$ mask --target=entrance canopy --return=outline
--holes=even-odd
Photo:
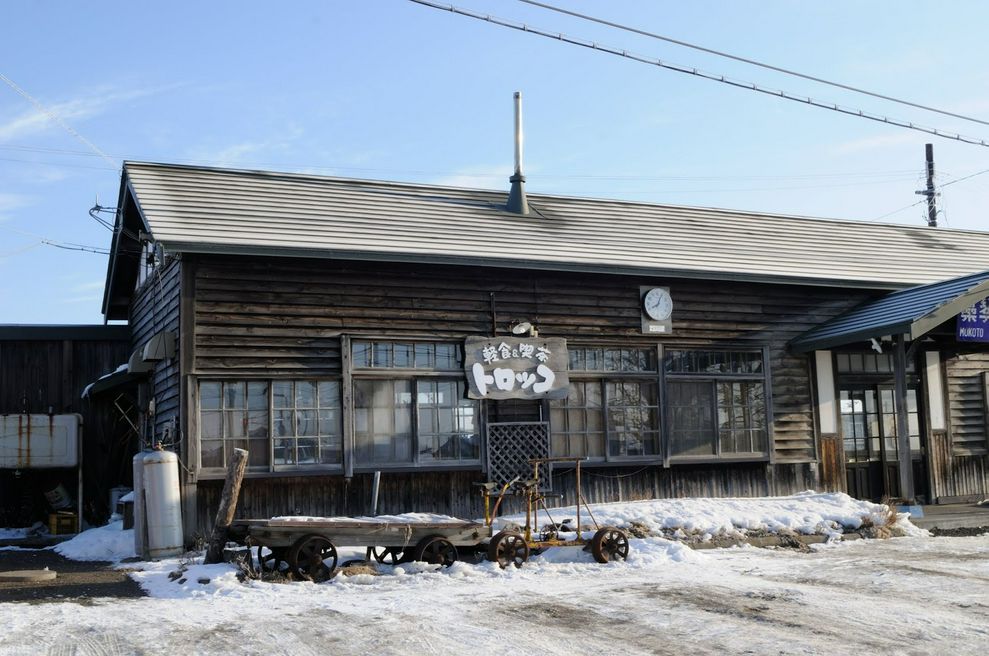
[[[989,295],[989,271],[898,291],[862,304],[839,316],[801,335],[790,342],[791,349],[798,353],[824,349],[891,335],[905,335],[911,340],[917,339]]]

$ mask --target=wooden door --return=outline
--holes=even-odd
[[[857,498],[877,501],[886,496],[897,498],[900,494],[896,414],[893,387],[888,385],[846,385],[840,391],[840,408],[848,494]],[[909,431],[917,497],[926,497],[926,466],[921,417],[917,388],[910,386],[907,398]]]

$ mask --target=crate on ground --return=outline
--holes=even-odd
[[[76,512],[66,511],[60,511],[49,514],[49,530],[52,535],[56,535],[73,534],[78,532],[78,518]]]

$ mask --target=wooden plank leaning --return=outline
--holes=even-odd
[[[213,528],[210,537],[204,564],[215,564],[223,561],[223,550],[227,541],[229,527],[233,521],[236,510],[240,489],[248,459],[248,451],[243,449],[235,448],[232,456],[228,463],[225,481]]]

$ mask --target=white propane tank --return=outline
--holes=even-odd
[[[184,552],[177,454],[169,451],[155,451],[146,454],[143,459],[146,520],[148,529],[148,552],[151,558],[158,558],[179,555]]]
[[[134,545],[135,555],[143,559],[147,557],[147,543],[146,539],[147,529],[145,509],[144,480],[144,457],[149,454],[145,452],[139,452],[133,457],[132,464],[133,471],[134,531]]]

